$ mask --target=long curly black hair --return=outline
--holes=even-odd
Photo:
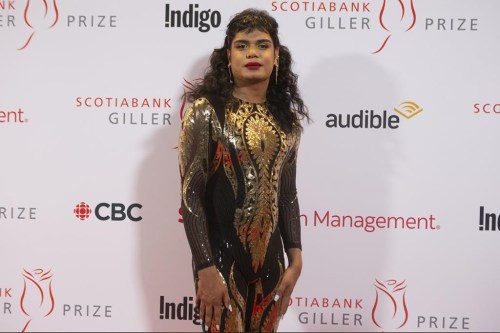
[[[274,47],[279,49],[279,55],[278,78],[276,84],[274,79],[276,74],[276,65],[273,70],[266,94],[266,102],[269,110],[279,123],[282,129],[288,133],[295,127],[302,129],[301,120],[305,118],[310,121],[308,110],[301,97],[297,86],[298,76],[291,70],[292,62],[291,53],[287,47],[280,44],[278,36],[278,22],[265,11],[251,8],[243,11],[233,16],[226,29],[226,35],[223,47],[214,50],[210,57],[210,65],[207,69],[203,79],[190,91],[186,93],[189,101],[193,103],[195,99],[209,95],[216,95],[223,101],[229,101],[233,99],[232,94],[233,87],[229,77],[227,52],[236,34],[241,31],[250,32],[257,30],[267,33],[271,36]]]

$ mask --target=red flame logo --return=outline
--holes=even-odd
[[[399,20],[399,24],[405,24],[409,27],[404,31],[406,32],[412,29],[416,22],[416,13],[414,5],[413,0],[410,0],[409,7],[411,14],[408,13],[407,8],[402,0],[397,0],[400,6],[396,6],[401,13],[401,16]],[[374,54],[378,53],[384,49],[387,43],[392,35],[392,29],[389,29],[386,22],[387,18],[387,0],[383,0],[382,7],[379,16],[379,22],[381,26],[385,31],[389,32],[389,34],[384,40],[379,48],[372,53]],[[391,5],[394,5],[396,0],[391,0]]]
[[[47,317],[54,311],[54,298],[52,290],[52,274],[50,270],[46,272],[42,269],[35,269],[30,272],[25,269],[23,274],[24,280],[24,285],[20,301],[20,305],[22,312],[30,318],[21,331],[25,332],[34,318]]]
[[[383,329],[388,329],[401,328],[407,323],[408,317],[408,311],[406,303],[406,288],[405,281],[401,282],[393,279],[383,282],[377,281],[374,285],[376,289],[376,297],[372,312],[372,319],[375,325]],[[385,316],[385,314],[389,314],[389,316]]]
[[[59,12],[56,0],[54,0],[50,3],[45,0],[39,0],[34,5],[31,0],[27,0],[27,3],[24,12],[24,21],[28,27],[33,30],[24,45],[17,50],[22,50],[26,48],[30,43],[36,31],[44,27],[50,29],[54,27],[58,21],[59,17]],[[42,6],[44,13],[43,18],[39,17],[40,10],[38,9]]]

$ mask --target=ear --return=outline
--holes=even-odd
[[[229,66],[231,63],[231,59],[230,61],[231,57],[231,53],[229,49],[227,49],[227,57]]]
[[[276,48],[274,52],[274,56],[275,60],[274,64],[277,65],[279,65],[279,48]]]

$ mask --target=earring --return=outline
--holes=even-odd
[[[278,81],[278,77],[279,61],[279,55],[276,59],[276,63],[275,64],[276,68],[275,77],[275,82],[277,86]]]
[[[231,84],[233,83],[231,71],[231,66],[232,65],[228,64],[229,80],[230,85]]]

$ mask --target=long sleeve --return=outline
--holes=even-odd
[[[300,130],[296,130],[292,136],[292,146],[289,158],[285,163],[281,174],[279,200],[279,226],[285,250],[292,248],[301,248],[300,212],[296,186],[296,174],[297,156],[300,137]]]
[[[183,119],[179,140],[179,145],[178,149],[181,180],[181,207],[186,235],[192,252],[194,263],[197,269],[201,269],[213,265],[213,259],[209,244],[209,238],[204,198],[209,169],[211,136],[211,118],[214,111],[207,99],[202,98],[193,102],[187,111]]]

